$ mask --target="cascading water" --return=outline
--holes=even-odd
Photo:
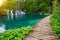
[[[13,10],[11,10],[10,13],[8,13],[7,17],[8,15],[8,19],[11,19],[9,18],[13,19],[18,17],[19,16],[23,17],[22,16],[26,13],[22,11],[15,11],[15,15],[13,12]]]
[[[21,11],[20,12],[21,15],[25,14],[25,12]]]
[[[19,14],[19,11],[16,11],[15,14],[16,19],[17,18]]]
[[[15,15],[24,15],[26,13],[22,11],[17,11],[16,10]]]
[[[13,19],[14,13],[13,15],[13,10],[11,10],[11,19]]]
[[[11,15],[15,15],[13,13],[13,10],[11,10]]]

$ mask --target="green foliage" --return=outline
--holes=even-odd
[[[6,11],[4,9],[0,9],[0,15],[6,15]]]
[[[15,0],[6,0],[8,1],[4,2],[4,4],[0,6],[0,14],[6,14],[7,12],[6,13],[7,9],[9,10],[13,10],[11,9],[16,10],[18,9],[18,2]]]
[[[25,12],[30,13],[37,13],[42,12],[43,13],[47,13],[49,9],[49,5],[51,0],[47,1],[49,0],[25,0],[27,1],[22,0],[16,1],[18,0],[7,0],[7,2],[5,2],[5,3],[3,6],[2,5],[0,10],[5,9],[6,11],[6,9],[10,10],[14,9],[12,10],[17,10],[19,8],[17,7],[21,7],[19,9],[22,7]],[[21,3],[21,1],[22,1],[22,2]],[[4,12],[4,11],[3,10],[3,12]]]
[[[38,5],[37,7],[38,3],[38,0],[27,0],[24,2],[22,2],[22,5],[25,11],[30,13],[31,12],[39,10],[38,9]]]
[[[26,27],[24,27],[16,29],[10,30],[5,31],[5,32],[0,34],[0,40],[23,40],[25,36],[29,34],[32,30],[32,27],[30,26]]]
[[[58,6],[53,8],[53,14],[60,22],[60,5],[58,5]]]
[[[51,0],[47,1],[49,0],[39,0],[38,2],[39,10],[40,10],[44,13],[48,12],[49,6]]]
[[[48,12],[49,6],[49,4],[51,0],[47,1],[49,0],[27,0],[24,2],[22,2],[23,7],[26,12],[41,12],[45,13]]]
[[[7,0],[6,4],[5,2],[5,7],[6,9],[10,9],[11,11],[11,9],[16,10],[18,9],[18,2],[15,0]]]
[[[54,31],[59,37],[60,39],[60,21],[58,21],[58,20],[55,16],[51,16],[50,20],[51,22],[52,27]]]
[[[58,0],[53,0],[53,12],[51,13],[53,13],[50,19],[51,19],[50,22],[51,20],[51,24],[54,31],[59,37],[59,40],[60,40],[60,5],[58,5]]]

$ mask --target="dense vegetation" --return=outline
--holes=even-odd
[[[60,20],[59,22],[55,16],[51,16],[51,23],[53,30],[58,36],[60,39]]]
[[[23,40],[25,36],[29,34],[32,30],[32,27],[30,26],[26,27],[24,27],[16,29],[8,30],[2,33],[0,33],[0,40]]]
[[[17,10],[18,8],[18,1],[14,0],[6,0],[8,1],[4,1],[2,5],[0,7],[0,15],[6,15],[9,9],[10,10]]]
[[[54,31],[59,37],[60,39],[60,6],[54,8],[54,13],[51,17],[51,23]]]
[[[59,37],[60,39],[60,6],[58,0],[54,0],[53,6],[53,10],[52,13],[53,13],[51,17],[51,24],[54,31]]]
[[[49,9],[50,0],[49,1],[47,0],[27,0],[24,2],[22,2],[23,9],[27,12],[32,13],[30,12],[39,13],[37,12],[47,13]]]
[[[16,10],[14,11],[18,10],[22,10],[26,12],[27,13],[38,13],[42,12],[43,13],[47,13],[49,11],[49,7],[50,3],[51,0],[47,1],[49,0],[24,0],[26,1],[22,0],[17,1],[19,0],[8,0],[5,2],[4,3],[1,7],[0,5],[0,11],[1,9],[0,13],[2,14],[3,12],[3,14],[7,12],[9,10]]]

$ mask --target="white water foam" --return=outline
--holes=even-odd
[[[0,28],[0,33],[1,33],[7,30],[5,30],[5,25],[1,25]]]

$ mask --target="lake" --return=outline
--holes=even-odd
[[[24,27],[31,25],[31,26],[36,24],[38,22],[43,18],[47,16],[46,15],[42,15],[32,14],[25,14],[23,15],[11,16],[6,16],[0,17],[0,33],[6,30],[11,29]]]

